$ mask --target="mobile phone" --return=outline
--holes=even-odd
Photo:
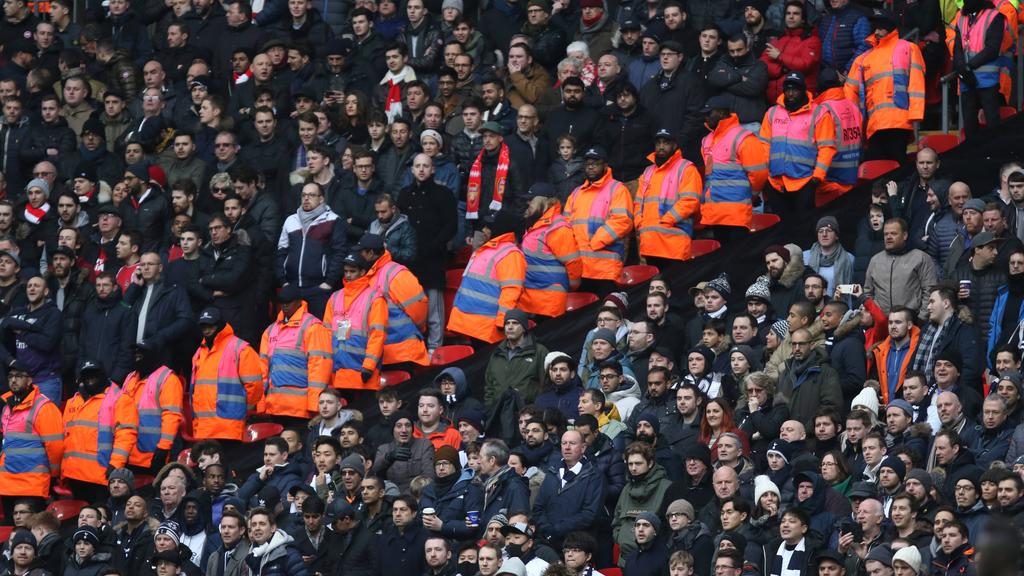
[[[854,288],[854,284],[844,284],[836,286],[841,294],[853,294]]]

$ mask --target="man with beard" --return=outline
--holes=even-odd
[[[65,452],[61,470],[62,477],[76,494],[81,495],[89,501],[99,501],[107,492],[106,474],[111,470],[125,467],[136,442],[139,418],[137,407],[129,396],[122,394],[119,386],[109,380],[105,372],[98,363],[86,359],[79,367],[79,390],[65,405],[64,417],[66,424],[64,434]],[[97,438],[110,437],[106,445]],[[107,408],[112,401],[115,406]],[[100,412],[108,412],[105,417]]]
[[[552,317],[560,316],[566,311],[566,293],[578,288],[582,272],[582,262],[579,256],[578,247],[567,219],[562,214],[562,207],[553,187],[545,182],[537,182],[532,185],[527,193],[528,201],[524,216],[526,230],[521,243],[527,266],[523,293],[519,301],[519,308],[526,313]],[[520,107],[520,120],[524,117]]]
[[[47,278],[48,291],[61,313],[64,334],[61,341],[61,348],[64,365],[63,378],[70,383],[74,377],[73,368],[79,356],[79,344],[78,335],[81,328],[81,320],[85,309],[95,298],[95,288],[88,282],[87,273],[76,265],[76,256],[73,249],[59,245],[50,255],[50,271]]]
[[[480,81],[480,94],[485,108],[482,110],[484,123],[497,123],[501,129],[499,133],[515,131],[517,112],[506,97],[505,84],[500,78],[490,76]]]
[[[480,526],[487,527],[491,524],[491,519],[500,513],[502,509],[510,511],[517,510],[525,510],[529,508],[529,490],[524,479],[508,466],[509,450],[505,442],[499,439],[488,439],[482,444],[480,454],[480,468],[478,477],[473,481],[479,483],[484,493],[484,500],[480,520]]]
[[[814,208],[814,197],[817,187],[824,178],[836,153],[835,126],[832,116],[828,114],[818,114],[802,73],[792,72],[784,79],[782,102],[769,109],[763,120],[760,131],[760,138],[769,143],[769,186],[766,192],[766,200],[774,213],[778,214],[784,221],[804,222],[811,218]],[[753,10],[748,6],[748,14]],[[717,77],[713,73],[712,82]]]
[[[702,181],[698,168],[683,157],[672,130],[662,127],[654,135],[654,154],[647,157],[654,162],[645,169],[639,183],[634,207],[635,227],[637,231],[639,253],[648,263],[664,270],[675,261],[690,259],[690,242],[694,221],[699,212]]]
[[[149,167],[139,162],[127,167],[123,177],[131,201],[121,203],[120,208],[126,228],[137,230],[143,235],[142,251],[157,250],[163,237],[165,223],[168,219],[169,207],[163,191],[151,183]]]
[[[545,131],[550,142],[556,142],[559,136],[566,134],[571,135],[577,139],[578,149],[586,149],[595,139],[595,133],[599,123],[599,112],[584,104],[585,85],[579,77],[569,77],[564,80],[561,85],[562,104],[548,112],[545,118]]]
[[[459,453],[455,448],[445,445],[437,449],[434,458],[434,481],[423,489],[420,500],[420,505],[423,509],[432,508],[436,514],[423,516],[422,521],[425,528],[435,536],[456,540],[466,540],[472,538],[477,532],[480,526],[466,522],[470,512],[480,510],[483,503],[483,492],[478,484],[472,483],[473,474],[470,470],[461,471]]]
[[[572,192],[566,203],[563,213],[570,221],[578,244],[581,248],[583,267],[582,275],[583,285],[599,295],[607,295],[621,274],[624,258],[624,244],[633,229],[633,219],[631,195],[626,186],[616,179],[608,165],[608,154],[601,146],[593,146],[584,153],[584,170],[587,180]],[[601,209],[601,202],[605,208]]]
[[[550,353],[545,358],[544,362],[546,367],[546,391],[542,394],[538,395],[535,401],[536,406],[541,409],[553,408],[558,410],[569,419],[576,419],[580,414],[578,410],[583,389],[576,373],[575,361],[565,353],[556,353],[553,357]]]
[[[661,39],[655,30],[649,29],[644,32],[640,42],[640,50],[633,50],[637,53],[633,56],[628,64],[628,85],[632,85],[636,91],[642,88],[646,82],[660,71],[661,65],[659,56]],[[689,69],[690,62],[685,66]]]
[[[787,360],[780,371],[777,395],[787,401],[790,407],[791,418],[802,423],[805,428],[813,427],[815,414],[820,406],[830,406],[838,409],[844,405],[843,396],[838,374],[827,362],[827,355],[822,348],[814,346],[810,332],[804,328],[791,333],[792,356]]]
[[[647,394],[645,398],[635,406],[626,420],[627,434],[632,436],[637,429],[637,425],[641,416],[648,413],[653,414],[659,419],[659,424],[663,426],[670,422],[676,411],[676,404],[674,396],[669,392],[669,371],[661,367],[655,366],[649,368],[646,385]]]
[[[523,34],[529,36],[532,40],[534,60],[550,74],[554,72],[557,64],[564,55],[564,48],[567,44],[564,31],[561,27],[551,22],[552,10],[550,3],[543,0],[533,0],[528,3],[526,10],[526,21],[521,30]]]

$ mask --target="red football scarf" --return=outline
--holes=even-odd
[[[471,168],[467,190],[467,208],[466,219],[474,220],[479,218],[479,208],[482,171],[482,161],[485,151],[481,150]],[[495,211],[501,211],[503,197],[507,181],[509,165],[509,150],[507,145],[502,143],[499,153],[498,163],[495,176],[495,182],[493,192],[493,198],[488,208]]]
[[[32,224],[38,224],[50,209],[49,203],[45,203],[37,208],[34,207],[30,204],[26,204],[24,212],[24,216],[27,221]]]

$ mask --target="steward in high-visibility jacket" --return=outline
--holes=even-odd
[[[795,192],[803,189],[810,183],[816,184],[823,181],[836,153],[834,122],[830,114],[819,114],[810,94],[806,89],[803,78],[797,73],[790,73],[783,82],[783,94],[779,96],[776,105],[769,108],[762,122],[760,138],[769,143],[769,181],[774,189],[784,192]]]
[[[516,218],[504,210],[486,217],[483,230],[485,241],[472,255],[464,271],[461,284],[456,294],[448,324],[449,330],[489,343],[496,343],[503,338],[504,317],[507,312],[518,307],[523,291],[527,267],[524,254],[516,243],[515,230],[517,225]]]
[[[526,273],[523,292],[518,305],[519,309],[530,314],[552,317],[561,316],[565,311],[568,292],[579,287],[583,266],[574,234],[567,220],[562,214],[562,206],[553,187],[545,182],[537,182],[532,185],[528,192],[529,202],[524,216],[529,226],[520,243],[526,262]]]
[[[204,310],[199,316],[198,323],[204,339],[192,358],[191,400],[193,413],[193,435],[197,438],[242,441],[246,426],[246,417],[254,412],[263,394],[263,380],[261,363],[257,352],[245,341],[235,335],[232,327],[224,321],[219,309],[211,307]]]
[[[887,10],[874,9],[869,19],[876,33],[866,40],[872,47],[855,58],[851,66],[844,88],[847,98],[859,105],[866,120],[866,139],[870,142],[879,131],[906,130],[908,140],[914,123],[923,119],[925,106],[925,67],[920,49],[916,44],[900,39],[895,16]],[[890,132],[886,137],[895,139]]]
[[[1002,97],[999,92],[1003,71],[1012,63],[1003,56],[1003,41],[1012,41],[1007,30],[1006,16],[998,10],[987,0],[972,0],[965,3],[963,9],[954,20],[955,38],[953,46],[953,68],[959,76],[958,82],[966,136],[970,138],[979,129],[978,110],[984,109],[987,125],[993,126],[999,123],[999,109],[1002,103]]]
[[[331,295],[325,308],[324,323],[331,332],[333,357],[333,387],[347,389],[376,390],[381,387],[379,371],[386,339],[386,327],[388,320],[387,302],[374,288],[374,279],[367,274],[370,264],[356,251],[346,256],[344,263],[344,287]]]
[[[729,226],[749,230],[752,223],[752,195],[763,188],[767,178],[768,145],[754,134],[741,126],[737,116],[729,111],[730,102],[718,96],[711,98],[705,106],[707,125],[711,132],[702,140],[702,153],[705,167],[704,186],[701,199],[700,222],[706,226]]]
[[[330,334],[318,318],[309,313],[306,302],[302,299],[300,290],[294,283],[282,287],[279,296],[282,308],[277,318],[263,333],[259,351],[265,390],[256,412],[262,414],[308,419],[318,410],[319,396],[331,381],[333,369]]]
[[[634,208],[634,220],[639,242],[639,254],[646,258],[660,258],[678,260],[689,259],[694,224],[699,215],[702,180],[699,170],[692,162],[683,158],[672,130],[661,128],[655,134],[655,151],[647,157],[652,164],[645,169],[639,181]]]
[[[135,370],[125,378],[123,392],[137,408],[139,417],[139,429],[137,442],[129,458],[129,465],[157,471],[167,463],[169,452],[183,422],[183,404],[184,386],[182,381],[168,366],[160,364],[160,355],[163,351],[145,340],[135,345]]]
[[[64,449],[63,423],[60,409],[42,394],[32,383],[31,373],[21,363],[15,360],[8,369],[8,382],[10,390],[2,396],[4,406],[0,418],[3,436],[3,449],[0,453],[0,496],[6,498],[26,497],[49,498],[51,481],[59,476]]]
[[[614,179],[611,170],[607,165],[607,153],[602,147],[594,146],[586,150],[584,169],[587,180],[572,192],[567,200],[563,213],[569,221],[574,233],[583,263],[582,279],[613,281],[620,279],[625,253],[625,241],[633,231],[632,196],[624,184]]]
[[[909,328],[909,344],[899,364],[890,367],[890,355],[893,346],[892,337],[888,337],[877,345],[871,350],[873,363],[878,377],[878,381],[881,385],[881,395],[883,404],[887,404],[891,398],[902,398],[901,390],[904,378],[917,349],[921,334],[920,328],[913,326],[912,319]],[[896,368],[895,372],[890,372],[891,368]],[[893,361],[899,358],[894,356]]]
[[[857,184],[862,145],[862,133],[863,119],[858,106],[845,97],[841,84],[836,76],[833,74],[826,78],[819,77],[819,94],[815,100],[818,107],[817,113],[832,115],[835,132],[836,153],[832,160],[824,180],[818,187],[816,205],[820,206],[837,198],[851,189]]]
[[[61,478],[92,484],[107,485],[107,471],[125,467],[136,444],[138,435],[138,411],[132,398],[122,392],[121,387],[109,380],[100,364],[86,359],[80,368],[79,390],[66,404],[63,412],[64,448],[61,470]]]
[[[394,261],[390,252],[386,250],[382,236],[368,233],[362,236],[357,247],[361,255],[370,265],[367,275],[376,293],[384,298],[388,311],[385,342],[381,364],[395,364],[410,362],[425,366],[430,364],[424,339],[428,309],[428,297],[416,276],[403,265]]]

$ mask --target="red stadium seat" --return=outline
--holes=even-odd
[[[12,526],[0,526],[0,542],[6,543],[10,536],[13,531],[14,527]]]
[[[621,273],[620,278],[617,282],[618,286],[623,287],[634,286],[646,282],[659,273],[659,268],[649,265],[634,265],[624,267]]]
[[[571,292],[567,295],[566,310],[568,312],[582,308],[599,300],[599,298],[596,294],[587,292]]]
[[[445,310],[444,326],[447,327],[448,321],[450,317],[457,291],[462,281],[463,269],[449,269],[446,273],[445,289],[443,294]],[[458,334],[451,332],[445,329],[445,338],[455,338],[459,336]]]
[[[50,504],[47,509],[51,512],[62,522],[77,518],[82,508],[89,504],[85,501],[79,500],[57,500]]]
[[[147,486],[151,486],[155,478],[151,475],[145,474],[135,474],[134,479],[134,489],[137,491]]]
[[[919,142],[919,148],[928,147],[933,149],[940,154],[950,150],[959,145],[961,141],[959,135],[954,133],[947,133],[945,134],[931,134],[922,136]]]
[[[57,484],[53,486],[53,493],[57,496],[63,498],[71,498],[73,495],[70,489],[65,486],[61,484]]]
[[[177,458],[177,462],[185,466],[191,467],[196,464],[190,461],[191,448],[185,448],[179,453]]]
[[[457,251],[451,262],[448,265],[449,270],[453,270],[457,269],[461,271],[467,265],[472,253],[472,246],[466,245]]]
[[[622,569],[615,567],[613,568],[603,568],[599,571],[605,576],[622,576]]]
[[[619,544],[613,544],[613,549],[612,553],[613,555],[612,559],[613,565],[617,566],[619,562],[621,550]]]
[[[470,346],[466,345],[448,345],[437,348],[434,352],[431,358],[431,366],[442,366],[447,365],[468,357],[474,353],[474,349]]]
[[[779,215],[768,213],[762,214],[753,214],[752,218],[751,229],[750,227],[751,232],[758,232],[769,228],[779,223],[780,219]]]
[[[721,246],[720,242],[713,240],[699,239],[691,242],[691,259],[706,255],[719,249]]]
[[[381,371],[380,383],[381,387],[394,386],[411,379],[411,375],[407,372],[398,370]]]
[[[899,168],[900,164],[894,160],[871,160],[861,164],[858,170],[858,178],[861,180],[873,180],[887,173]]]
[[[283,431],[284,427],[280,424],[266,422],[249,424],[246,428],[243,437],[243,443],[254,443],[279,434]]]

